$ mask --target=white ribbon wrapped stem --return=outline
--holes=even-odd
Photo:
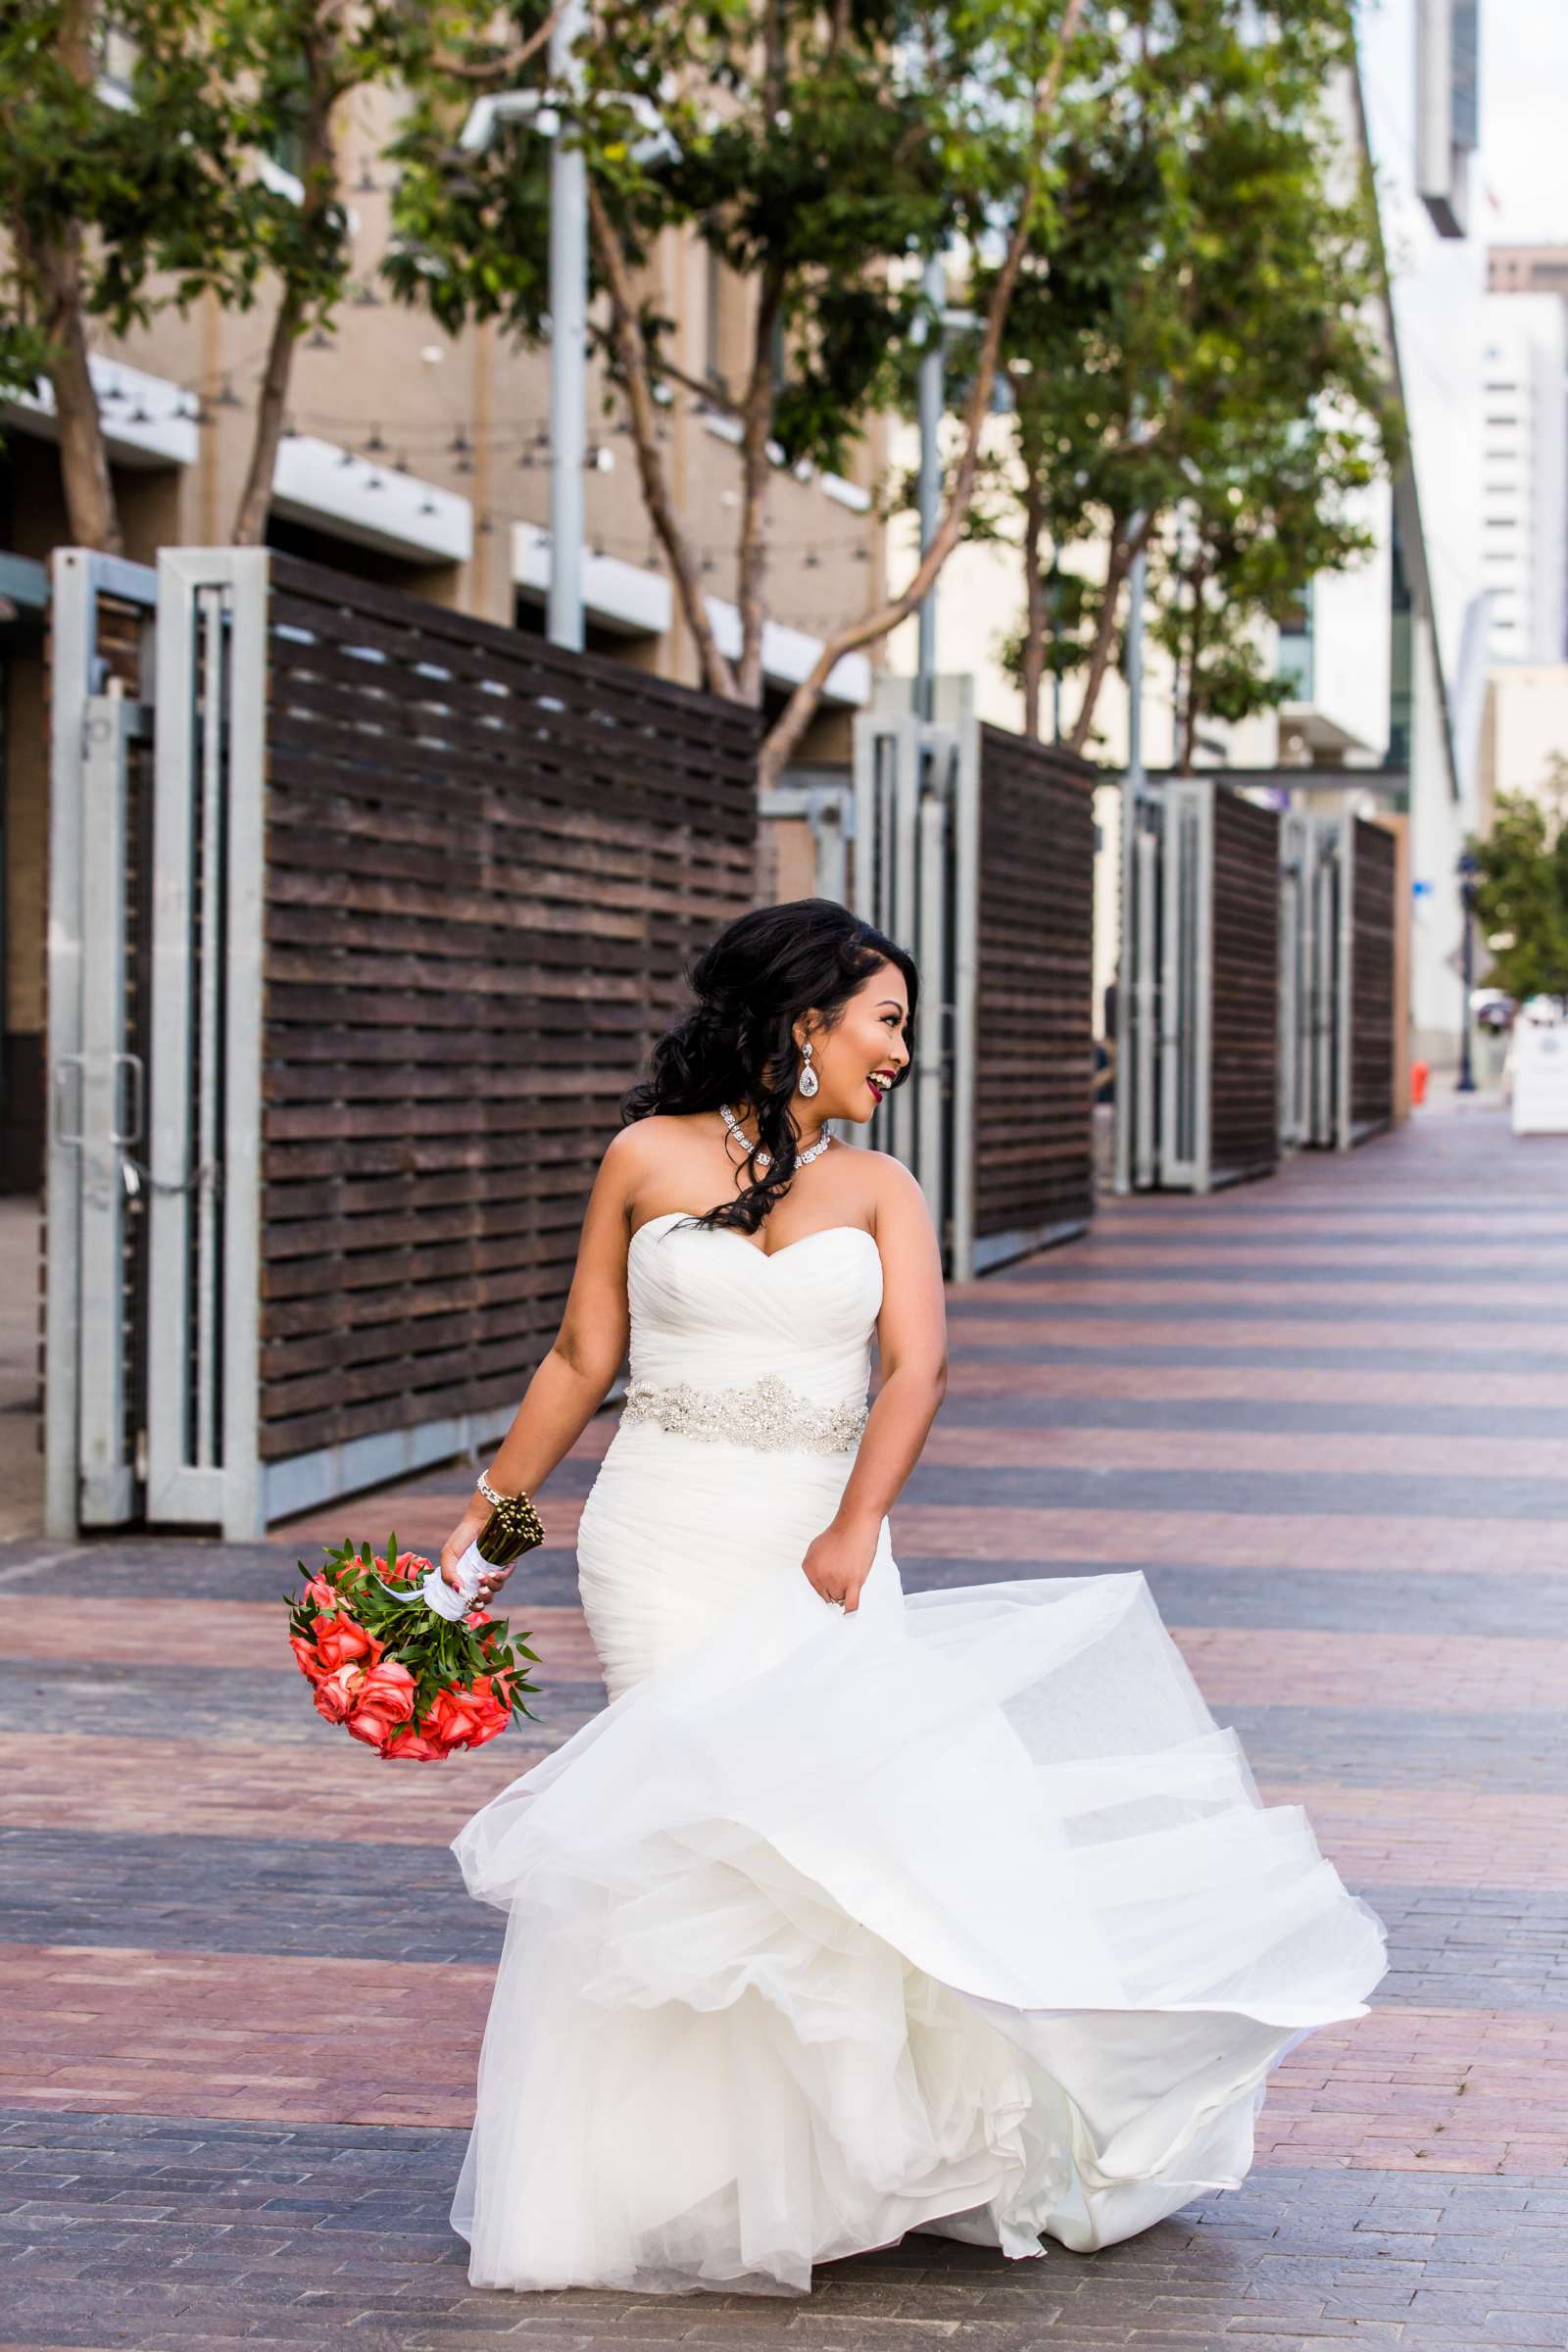
[[[421,1586],[422,1595],[429,1607],[449,1622],[459,1622],[473,1607],[477,1598],[479,1582],[486,1566],[475,1540],[469,1544],[457,1565],[458,1586],[456,1590],[444,1577],[438,1564],[429,1570]]]

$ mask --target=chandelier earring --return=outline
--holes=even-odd
[[[818,1093],[820,1081],[811,1059],[813,1049],[812,1042],[808,1039],[803,1048],[804,1063],[798,1084],[801,1095],[808,1100]]]

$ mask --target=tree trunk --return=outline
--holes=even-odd
[[[1102,685],[1109,668],[1114,646],[1121,592],[1135,551],[1117,524],[1106,556],[1106,575],[1080,707],[1068,739],[1068,749],[1083,757]]]
[[[296,290],[286,286],[273,324],[254,424],[251,455],[232,528],[231,541],[237,547],[261,546],[265,539],[294,355],[300,329],[301,307]]]
[[[1045,663],[1045,634],[1048,623],[1046,598],[1039,565],[1045,515],[1043,481],[1039,466],[1030,462],[1026,470],[1024,556],[1026,613],[1022,661],[1023,731],[1028,740],[1041,740],[1041,697]]]
[[[1067,745],[1076,754],[1083,756],[1100,696],[1113,654],[1121,591],[1135,557],[1147,547],[1155,517],[1150,513],[1140,518],[1135,528],[1124,537],[1119,521],[1114,527],[1111,547],[1107,559],[1107,574],[1104,595],[1099,614],[1082,703]]]
[[[39,321],[55,355],[48,371],[55,404],[61,470],[72,543],[107,554],[122,554],[123,541],[89,361],[82,286],[83,233],[76,221],[64,221],[36,236],[18,230],[17,255],[36,301]],[[59,48],[62,62],[83,87],[90,87],[96,71],[91,44],[96,15],[94,0],[71,0],[60,16]]]
[[[828,638],[807,677],[798,685],[765,740],[760,759],[760,780],[765,788],[777,782],[816,710],[828,678],[845,656],[886,636],[919,607],[958,540],[970,506],[1007,315],[1028,242],[1043,162],[1037,151],[1025,180],[1004,257],[991,295],[965,412],[963,446],[939,525],[905,591]],[[1083,17],[1085,0],[1067,0],[1051,64],[1037,85],[1031,126],[1038,139],[1053,111],[1068,52]]]
[[[774,405],[773,341],[783,289],[781,273],[774,270],[763,275],[757,308],[752,364],[742,414],[742,510],[738,550],[737,584],[742,639],[737,684],[740,699],[760,709],[763,687],[762,649],[766,616],[764,606],[767,559],[766,504],[771,465],[768,449]]]
[[[296,350],[305,316],[305,289],[285,275],[279,307],[274,318],[254,424],[250,459],[230,536],[237,547],[253,547],[264,543]],[[332,115],[345,86],[338,76],[339,14],[334,0],[318,12],[303,53],[307,94],[303,133],[301,220],[302,240],[307,242],[314,222],[340,199],[340,176],[332,133]]]
[[[591,173],[587,179],[590,226],[610,297],[612,338],[624,384],[642,490],[649,517],[670,563],[677,596],[697,649],[706,687],[729,701],[741,700],[734,668],[720,650],[707,610],[694,549],[675,512],[658,440],[659,406],[653,399],[646,351],[627,256]]]
[[[40,298],[40,316],[55,356],[48,373],[55,401],[61,470],[71,541],[75,545],[118,556],[124,549],[95,389],[92,384],[81,298],[81,231],[74,224],[30,246],[31,270]]]

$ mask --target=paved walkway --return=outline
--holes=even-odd
[[[1513,1143],[1499,1116],[1437,1114],[1348,1161],[1306,1159],[1270,1184],[1212,1199],[1107,1208],[1094,1240],[954,1294],[951,1396],[893,1530],[910,1583],[1141,1565],[1220,1718],[1241,1730],[1266,1794],[1306,1802],[1328,1851],[1391,1924],[1395,1966],[1368,2021],[1305,2042],[1275,2076],[1249,2182],[1106,2254],[1019,2265],[928,2238],[823,2272],[810,2303],[474,2295],[445,2223],[497,1939],[494,1916],[463,1898],[445,1843],[468,1810],[528,1761],[522,1737],[432,1770],[391,1775],[313,1716],[283,1642],[279,1599],[297,1552],[347,1528],[435,1545],[466,1481],[438,1475],[243,1548],[175,1542],[0,1546],[3,2002],[20,2023],[0,2084],[0,2345],[366,2347],[451,2352],[511,2333],[536,2347],[808,2346],[818,2352],[939,2344],[1288,2351],[1353,2341],[1418,2352],[1568,2345],[1568,1145]],[[551,1691],[534,1743],[558,1741],[599,1702],[572,1590],[571,1529],[609,1430],[597,1424],[543,1497],[556,1547],[534,1557],[518,1615],[537,1630]]]

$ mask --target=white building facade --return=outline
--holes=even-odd
[[[1551,664],[1568,653],[1568,311],[1553,293],[1489,293],[1485,299],[1483,498],[1483,579],[1489,595],[1489,654],[1494,663]]]

